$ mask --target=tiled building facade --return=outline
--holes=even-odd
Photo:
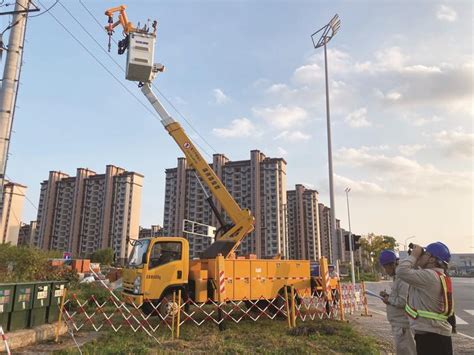
[[[17,183],[5,181],[3,189],[2,205],[0,207],[0,243],[9,243],[13,245],[17,245],[20,228],[24,202],[25,198],[25,191],[27,187]]]
[[[305,259],[318,261],[321,256],[320,233],[320,228],[318,207],[318,192],[315,190],[307,189],[302,185],[299,184],[295,186],[295,190],[291,190],[287,191],[287,204],[289,259]]]
[[[322,256],[326,256],[331,264],[335,264],[337,260],[341,260],[342,252],[344,245],[342,241],[343,237],[342,231],[340,227],[340,220],[336,218],[336,236],[330,238],[331,225],[330,208],[321,203],[319,203],[318,207],[319,211],[320,233],[321,252]]]
[[[243,240],[237,253],[244,254],[255,254],[259,257],[269,257],[279,254],[286,256],[288,246],[286,228],[286,163],[284,159],[278,158],[269,158],[259,151],[255,150],[250,153],[250,160],[236,161],[229,161],[224,155],[216,154],[213,158],[212,168],[240,207],[251,209],[255,218],[255,230]],[[185,158],[179,158],[177,168],[166,169],[165,211],[163,225],[165,235],[184,236],[189,240],[191,257],[196,257],[212,243],[210,238],[183,233],[183,220],[186,219],[209,225],[219,226],[206,199],[206,194],[210,193],[204,185],[205,193],[193,169],[187,166]],[[225,218],[225,213],[216,201],[214,202]]]
[[[34,237],[36,230],[36,221],[31,221],[30,224],[22,223],[20,229],[18,237],[18,245],[21,246],[29,246],[33,244]]]
[[[97,174],[90,170],[81,168],[77,169],[76,176],[70,177],[66,174],[54,171],[50,172],[48,180],[42,181],[37,219],[37,227],[33,242],[35,246],[49,250],[58,250],[72,252],[74,256],[87,256],[99,249],[114,248],[116,258],[124,259],[128,257],[130,247],[126,240],[138,238],[139,226],[139,217],[143,176],[108,164],[105,174]]]
[[[158,237],[163,236],[163,230],[161,226],[159,225],[151,225],[151,227],[150,228],[146,228],[140,227],[139,230],[139,239],[143,238],[147,238]]]

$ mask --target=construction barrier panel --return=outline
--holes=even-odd
[[[290,328],[296,326],[296,322],[303,322],[316,319],[344,319],[344,314],[352,314],[367,309],[366,299],[363,294],[363,285],[340,283],[337,288],[331,290],[330,298],[322,289],[308,290],[304,292],[288,287],[274,299],[265,299],[232,301],[227,299],[222,302],[214,301],[210,299],[205,303],[197,303],[190,299],[183,299],[180,291],[176,291],[170,299],[164,298],[160,303],[146,302],[140,305],[126,303],[111,291],[110,297],[100,303],[93,295],[89,299],[81,300],[74,294],[69,294],[64,301],[62,316],[63,320],[67,323],[70,333],[85,330],[98,332],[107,329],[117,331],[124,328],[129,328],[135,332],[143,331],[158,342],[158,336],[169,334],[173,337],[179,337],[180,329],[183,325],[201,326],[205,323],[213,323],[219,326],[226,322],[239,323],[244,320],[257,321],[264,319],[287,321]]]

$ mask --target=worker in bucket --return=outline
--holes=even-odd
[[[411,329],[414,333],[417,351],[418,355],[448,355],[453,353],[451,336],[452,327],[448,320],[453,313],[452,291],[451,280],[447,274],[448,264],[451,258],[450,252],[447,246],[440,242],[430,243],[426,248],[417,245],[410,244],[409,256],[399,263],[396,273],[399,278],[409,284],[406,312],[409,316]]]
[[[416,347],[412,332],[411,333],[409,320],[405,312],[406,301],[408,290],[408,284],[398,278],[396,271],[399,259],[398,254],[391,250],[383,250],[380,255],[379,262],[389,276],[393,277],[393,282],[390,294],[385,291],[380,292],[383,301],[386,305],[387,311],[387,319],[391,326],[397,355],[416,355]]]

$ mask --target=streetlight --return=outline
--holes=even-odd
[[[327,51],[326,46],[338,31],[341,25],[341,22],[337,13],[330,21],[329,23],[311,35],[312,41],[315,49],[322,47],[324,47],[325,68],[325,78],[326,100],[327,126],[328,155],[329,177],[330,203],[331,228],[330,235],[331,244],[336,235],[335,203],[334,198],[333,173],[332,154],[331,132],[329,98],[328,79],[327,56]],[[319,40],[315,41],[315,39],[320,34]]]
[[[411,239],[415,238],[415,236],[411,236],[411,237],[405,239],[404,246],[404,251],[408,250],[407,249],[407,241]]]
[[[353,247],[354,249],[353,239],[351,231],[350,212],[349,204],[349,200],[348,196],[351,189],[348,186],[345,190],[346,194],[347,208],[348,217],[349,231],[349,237],[348,239],[349,241],[351,265],[351,276],[353,285],[355,285],[355,281],[354,262],[354,256]]]

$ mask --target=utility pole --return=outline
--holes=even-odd
[[[4,184],[11,132],[15,107],[16,97],[23,50],[23,46],[30,0],[17,0],[15,6],[10,27],[10,32],[1,87],[0,92],[0,209],[2,209]]]

